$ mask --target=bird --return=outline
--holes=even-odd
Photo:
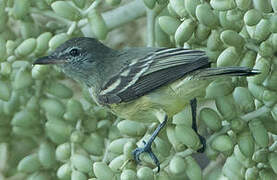
[[[250,76],[259,74],[259,71],[248,67],[241,67],[237,66],[227,67],[211,67],[211,62],[205,52],[201,50],[182,48],[142,47],[136,47],[117,50],[110,48],[94,38],[84,37],[77,37],[66,41],[47,56],[41,57],[37,59],[32,63],[35,65],[57,65],[69,77],[86,86],[97,105],[107,108],[113,113],[121,118],[140,122],[161,122],[155,130],[147,142],[143,141],[144,146],[136,148],[133,152],[134,159],[138,164],[140,161],[139,155],[145,152],[149,154],[158,168],[158,173],[160,169],[160,163],[157,157],[152,151],[151,146],[155,138],[171,117],[184,109],[189,103],[192,110],[192,127],[197,134],[202,145],[198,152],[204,152],[206,143],[205,138],[197,132],[196,117],[197,98],[205,96],[205,89],[215,78],[230,76]],[[163,114],[162,121],[158,118]]]

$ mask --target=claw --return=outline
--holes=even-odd
[[[144,140],[142,141],[144,145],[146,145],[146,141]]]
[[[149,153],[150,156],[153,160],[158,169],[157,173],[158,172],[160,171],[160,163],[158,159],[152,151],[152,149]]]
[[[136,148],[132,153],[135,160],[137,164],[140,164],[141,160],[140,159],[140,155],[142,152],[142,148]]]
[[[139,157],[141,153],[145,152],[149,154],[151,158],[154,162],[157,167],[158,167],[158,171],[157,172],[161,171],[160,170],[160,163],[158,159],[154,153],[153,152],[151,148],[151,146],[145,146],[142,148],[137,148],[132,152],[135,160],[137,164],[138,162],[138,165],[141,161]]]

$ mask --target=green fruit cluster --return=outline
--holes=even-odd
[[[277,4],[275,0],[212,0],[208,1],[198,0],[137,0],[126,3],[119,0],[70,0],[66,1],[46,0],[1,0],[0,5],[0,178],[14,180],[26,179],[31,180],[71,179],[76,180],[90,179],[101,180],[120,179],[124,180],[215,179],[277,179],[277,56]],[[206,95],[204,99],[200,99],[202,105],[198,114],[200,134],[207,134],[207,148],[205,153],[211,163],[202,170],[192,155],[201,145],[198,137],[191,127],[191,112],[189,106],[174,116],[154,142],[152,149],[161,163],[161,172],[157,174],[152,160],[145,154],[141,154],[142,164],[138,165],[133,161],[132,152],[137,146],[143,146],[142,140],[147,140],[156,127],[158,123],[145,123],[119,119],[93,102],[86,88],[80,88],[53,66],[31,66],[35,59],[48,53],[70,38],[82,36],[93,36],[100,40],[104,40],[112,29],[145,15],[145,5],[149,29],[149,41],[163,47],[183,47],[205,50],[212,62],[212,66],[246,66],[262,71],[259,75],[246,78],[224,78],[213,81],[204,91]],[[129,13],[122,18],[122,13]]]
[[[246,66],[262,71],[259,75],[246,78],[224,78],[213,81],[206,89],[206,98],[215,102],[214,106],[209,105],[201,108],[199,116],[200,120],[208,130],[208,147],[206,154],[212,161],[219,158],[218,154],[223,154],[225,162],[221,170],[218,174],[223,177],[230,179],[277,179],[277,173],[274,167],[276,162],[274,159],[276,147],[276,95],[277,81],[273,80],[277,70],[277,61],[276,52],[277,48],[275,39],[276,33],[275,27],[277,14],[276,13],[276,1],[246,0],[212,0],[208,3],[200,0],[186,0],[182,1],[174,0],[170,0],[164,9],[158,13],[156,18],[161,30],[155,36],[156,44],[160,46],[169,46],[173,45],[184,47],[201,49],[205,50],[207,54],[213,62],[212,66]],[[179,125],[177,125],[175,134],[180,141],[183,141],[186,146],[193,149],[192,143],[185,142],[190,131],[186,130],[182,126],[183,132],[179,129]],[[154,10],[161,6],[156,0],[151,0],[152,4],[146,3],[147,7]],[[194,135],[190,135],[192,142],[198,141],[193,139]],[[209,179],[216,179],[211,174]]]

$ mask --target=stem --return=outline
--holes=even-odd
[[[263,13],[262,16],[263,19],[269,19],[275,14],[273,13]]]
[[[127,160],[123,163],[119,169],[122,171],[123,171],[126,165],[130,162],[132,161],[129,159]]]
[[[249,39],[246,41],[245,48],[246,46],[246,48],[255,52],[258,53],[259,49],[258,45],[256,45],[256,44],[253,40]]]
[[[72,22],[72,23],[68,29],[67,33],[70,37],[75,30],[76,30],[77,24],[76,22]]]
[[[105,143],[105,149],[104,154],[102,160],[102,162],[108,163],[109,162],[108,157],[108,152],[109,154],[108,149],[108,145],[110,144],[110,140],[106,140]]]
[[[208,138],[207,143],[208,144],[210,144],[213,139],[218,136],[224,134],[229,130],[230,130],[230,126],[228,125],[226,126],[224,126],[220,131],[213,134]]]
[[[3,142],[3,143],[0,144],[0,158],[1,156],[0,161],[0,172],[6,170],[4,169],[8,166],[9,152],[9,146],[8,144]],[[1,179],[1,175],[0,177]]]
[[[181,152],[177,152],[176,155],[178,155],[184,158],[193,154],[195,151],[191,149],[187,149]]]
[[[56,20],[67,25],[70,25],[71,23],[72,22],[64,18],[59,16],[52,11],[48,10],[44,11],[42,11],[36,8],[30,8],[30,12],[35,14],[45,16]]]
[[[81,130],[82,128],[82,120],[78,120],[75,127],[76,130]]]
[[[70,144],[71,148],[71,158],[75,153],[75,147],[76,149],[75,143],[71,142]],[[73,163],[70,163],[71,170],[73,171],[75,168],[74,169]]]
[[[147,45],[149,47],[153,47],[154,45],[155,39],[154,32],[155,16],[155,12],[147,8],[146,7],[147,23],[147,42],[148,40]]]
[[[106,24],[109,31],[125,24],[132,21],[145,15],[145,10],[143,2],[140,0],[136,0],[124,5],[117,8],[106,12],[102,14],[104,20]],[[81,25],[87,24],[81,29],[84,34],[84,36],[88,36],[89,37],[93,35],[92,33],[89,25],[87,19],[82,19],[80,22]]]
[[[219,168],[221,165],[222,164],[223,164],[225,160],[226,159],[220,156],[215,160],[217,161],[211,161],[203,171],[203,177],[205,177],[209,175],[215,168]]]
[[[113,29],[117,27],[127,23],[145,15],[145,10],[143,2],[140,0],[136,0],[130,3],[113,10],[103,13],[103,17],[106,23],[107,23],[108,29]]]
[[[88,13],[98,6],[101,2],[101,0],[97,0],[91,4],[83,13],[82,11],[82,16],[86,16]]]
[[[269,148],[268,147],[269,151],[274,152],[277,148],[277,141],[275,141]]]
[[[252,119],[256,118],[270,111],[270,110],[271,109],[266,106],[262,106],[262,107],[254,111],[249,113],[242,116],[241,117],[243,120],[247,122],[251,120]]]

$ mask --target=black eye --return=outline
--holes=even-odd
[[[74,56],[78,56],[80,53],[79,49],[73,48],[75,49],[71,49],[69,53],[71,54],[69,55],[76,57]]]

